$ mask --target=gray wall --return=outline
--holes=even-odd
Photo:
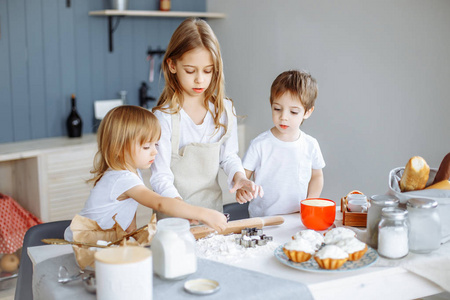
[[[219,11],[227,14],[226,20],[209,20],[220,41],[224,59],[227,94],[234,99],[238,114],[246,115],[246,139],[247,145],[256,135],[272,126],[268,96],[271,83],[280,72],[289,69],[306,69],[318,80],[319,94],[314,113],[302,126],[304,131],[317,138],[321,146],[327,165],[324,170],[325,184],[322,196],[337,200],[351,190],[358,189],[369,195],[387,192],[388,172],[395,167],[404,166],[410,157],[417,155],[423,156],[431,167],[437,168],[445,154],[450,151],[450,0],[412,1],[401,0],[363,1],[359,0],[321,1],[291,0],[276,1],[266,0],[207,0],[208,11]]]
[[[66,135],[65,121],[70,111],[70,94],[75,93],[78,100],[78,109],[83,121],[83,132],[93,132],[93,101],[119,98],[118,92],[125,89],[128,93],[129,104],[138,104],[138,90],[142,81],[148,80],[149,63],[146,59],[146,52],[148,47],[165,49],[174,30],[183,19],[179,18],[148,18],[130,17],[122,18],[114,36],[114,52],[108,52],[108,17],[88,17],[88,11],[110,8],[107,0],[91,0],[71,1],[71,7],[67,9],[65,0],[0,0],[0,143]],[[172,10],[206,11],[206,0],[172,0]],[[158,0],[129,0],[129,9],[138,9],[147,10],[158,9]],[[158,83],[159,76],[156,72],[155,80],[151,85],[150,95],[158,97],[163,83]],[[158,68],[161,60],[157,58],[155,64]]]

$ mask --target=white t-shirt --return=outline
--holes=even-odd
[[[249,211],[250,217],[256,217],[292,213],[300,210],[300,201],[306,198],[309,184],[311,177],[312,169],[322,169],[325,164],[319,145],[316,139],[302,132],[298,140],[291,142],[285,142],[278,139],[269,130],[262,133],[252,141],[244,157],[243,162],[244,168],[254,172],[255,184],[261,185],[264,191],[264,197],[253,199],[249,205]]]
[[[151,167],[152,175],[150,181],[152,189],[157,193],[165,197],[181,197],[174,184],[174,176],[170,168],[172,147],[171,143],[172,131],[172,115],[158,110],[154,112],[161,124],[161,138],[157,146],[158,153]],[[214,135],[215,128],[213,116],[208,112],[205,117],[202,124],[198,125],[194,123],[187,113],[182,108],[180,111],[180,139],[179,148],[192,143],[213,143],[218,142],[225,132],[223,127]],[[245,174],[241,160],[238,155],[237,117],[234,114],[230,117],[233,122],[231,136],[221,145],[220,152],[220,166],[228,177],[228,183],[230,186],[235,173],[239,171]],[[221,123],[227,125],[228,121],[225,111],[220,118]],[[224,100],[226,106],[232,107],[232,102],[229,100]],[[214,105],[209,103],[210,110],[214,112]]]
[[[144,185],[141,173],[138,169],[139,176],[127,170],[116,171],[112,170],[108,170],[92,189],[89,197],[79,215],[86,217],[97,222],[103,230],[112,228],[115,223],[112,217],[116,215],[115,219],[124,231],[129,227],[135,215],[138,206],[138,202],[131,198],[120,201],[116,199],[125,192],[134,187],[140,185]],[[72,240],[72,233],[69,226],[65,232],[65,240]]]

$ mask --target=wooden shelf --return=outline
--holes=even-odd
[[[193,17],[206,18],[224,18],[227,16],[223,13],[205,12],[198,12],[176,11],[167,11],[145,10],[102,10],[98,11],[90,11],[88,16],[108,17],[109,50],[111,52],[113,52],[113,34],[116,29],[118,24],[119,18],[126,17],[160,17],[183,18]],[[116,25],[113,25],[113,20],[114,16],[118,18]]]
[[[103,10],[99,11],[93,11],[89,12],[89,16],[118,16],[141,17],[181,17],[185,18],[190,17],[213,18],[224,18],[227,16],[223,13],[205,12],[197,12],[175,11],[165,11],[143,10]]]

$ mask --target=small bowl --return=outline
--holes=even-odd
[[[334,222],[336,214],[336,204],[333,200],[321,198],[309,198],[301,201],[300,206],[300,211],[301,219],[303,224],[306,228],[320,231],[325,230],[332,226]]]
[[[365,210],[367,210],[367,201],[365,200],[349,200],[348,203],[348,210],[351,212],[362,212]]]

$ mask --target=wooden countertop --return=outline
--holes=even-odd
[[[0,162],[33,157],[43,153],[57,151],[63,148],[71,146],[90,146],[96,142],[96,134],[86,134],[79,138],[57,137],[41,139],[30,140],[18,142],[6,143],[0,143]]]

